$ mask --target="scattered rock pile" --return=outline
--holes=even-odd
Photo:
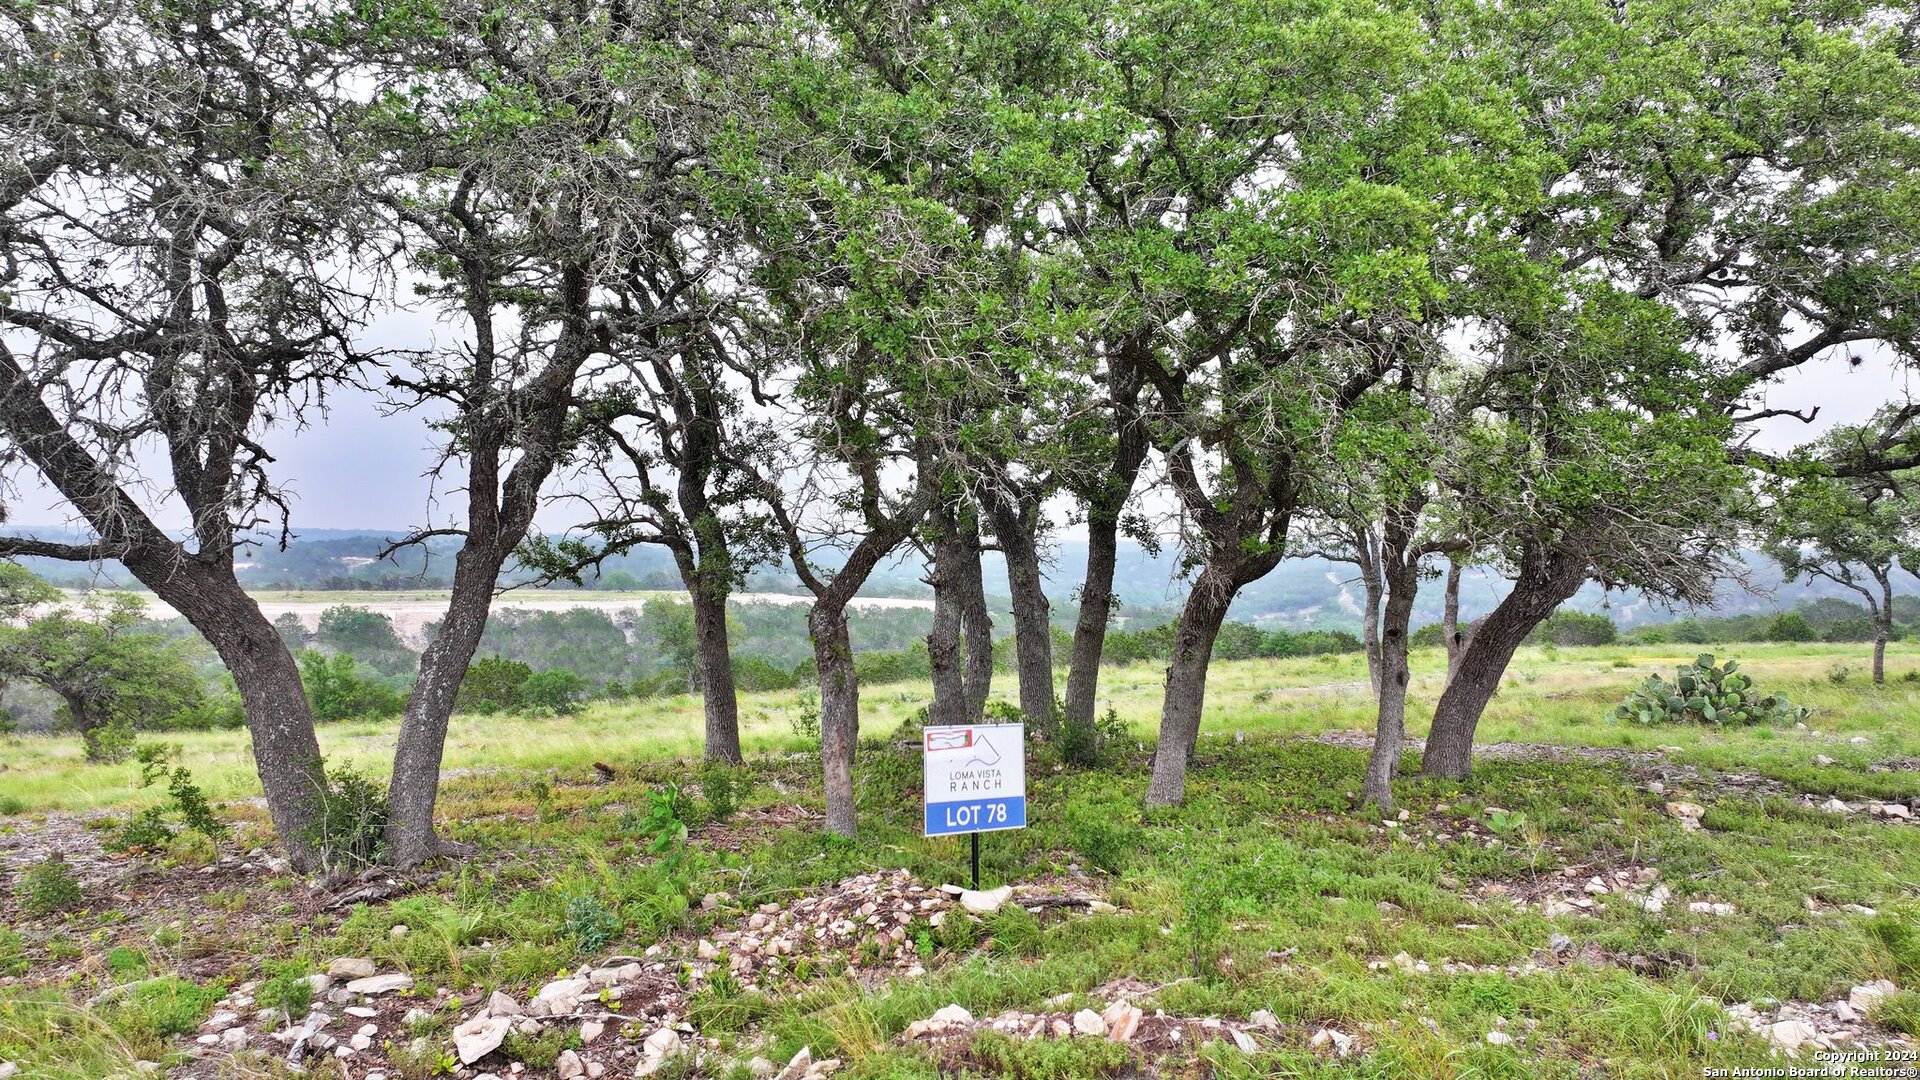
[[[1793,1002],[1763,1005],[1748,1002],[1727,1007],[1732,1027],[1761,1036],[1786,1056],[1796,1057],[1805,1052],[1894,1047],[1909,1048],[1915,1044],[1910,1038],[1873,1025],[1868,1017],[1876,1005],[1899,990],[1891,981],[1880,980],[1851,988],[1847,998],[1822,1004]]]

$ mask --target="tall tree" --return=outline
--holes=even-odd
[[[1718,436],[1732,439],[1743,422],[1806,411],[1771,408],[1756,400],[1778,375],[1872,340],[1911,359],[1916,295],[1910,267],[1920,233],[1914,198],[1920,147],[1912,122],[1920,113],[1913,59],[1920,28],[1869,5],[1797,5],[1790,21],[1754,20],[1743,3],[1617,5],[1590,0],[1560,0],[1515,19],[1509,11],[1467,0],[1430,24],[1445,51],[1509,94],[1505,110],[1522,118],[1553,166],[1539,181],[1540,204],[1506,227],[1523,259],[1506,261],[1507,273],[1544,282],[1554,310],[1579,311],[1590,305],[1565,302],[1601,280],[1668,313],[1633,315],[1620,325],[1660,323],[1680,329],[1681,352],[1732,356],[1728,362],[1648,370],[1669,387],[1664,397],[1626,396],[1624,403],[1657,417],[1713,408],[1731,423]],[[1616,515],[1606,521],[1567,520],[1551,530],[1517,529],[1502,557],[1517,576],[1513,591],[1478,627],[1437,710],[1423,771],[1451,778],[1467,774],[1472,731],[1519,639],[1579,586],[1583,566],[1604,580],[1594,558],[1618,553],[1659,554],[1618,531],[1636,518]],[[1490,315],[1505,330],[1489,339],[1489,365],[1517,371],[1564,350],[1556,322],[1520,305]],[[1641,442],[1649,479],[1666,471],[1658,442]],[[1575,460],[1543,446],[1551,472]],[[1718,466],[1696,459],[1671,474],[1699,466],[1718,477]],[[1638,507],[1644,498],[1622,492],[1622,506]]]
[[[393,547],[459,535],[447,614],[425,652],[403,718],[389,792],[388,849],[393,862],[409,866],[442,851],[432,818],[447,727],[462,677],[481,640],[502,568],[527,537],[549,480],[575,454],[582,431],[579,409],[585,389],[624,370],[613,349],[637,349],[652,336],[699,321],[704,312],[684,285],[705,271],[702,224],[711,217],[702,167],[730,116],[736,5],[544,5],[503,11],[484,2],[442,4],[422,19],[373,20],[355,28],[367,65],[382,78],[361,126],[369,157],[384,167],[371,193],[402,227],[425,294],[463,322],[460,345],[423,356],[388,380],[401,408],[437,411],[446,437],[439,473],[452,472],[465,506],[444,525],[430,521]]]
[[[320,750],[294,658],[234,576],[235,547],[289,534],[287,497],[272,478],[265,431],[299,424],[371,359],[352,345],[368,299],[343,283],[361,216],[340,161],[313,136],[333,123],[329,108],[310,89],[330,84],[340,65],[298,13],[270,3],[127,5],[65,0],[7,7],[0,20],[0,406],[0,468],[41,479],[72,507],[84,539],[0,538],[0,553],[88,561],[116,559],[204,635],[232,673],[245,706],[254,759],[275,828],[296,866],[313,866],[314,796],[321,782]],[[185,514],[184,537],[164,524],[175,513]]]

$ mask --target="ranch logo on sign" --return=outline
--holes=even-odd
[[[1024,725],[1018,724],[929,727],[924,732],[925,835],[933,836],[1023,828],[1027,822],[1024,786]]]

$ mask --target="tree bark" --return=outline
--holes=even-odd
[[[1079,599],[1062,724],[1069,727],[1091,728],[1095,722],[1099,671],[1106,634],[1112,618],[1114,578],[1117,564],[1118,514],[1090,510],[1088,520],[1088,554]]]
[[[417,679],[404,707],[388,792],[389,819],[386,831],[389,861],[399,867],[412,867],[439,854],[434,817],[446,733],[460,684],[482,638],[489,614],[499,563],[469,544],[458,553],[448,609],[439,632],[423,651]]]
[[[1363,646],[1368,667],[1370,687],[1377,702],[1381,696],[1384,671],[1381,637],[1381,611],[1383,592],[1383,565],[1386,555],[1376,543],[1370,529],[1354,529],[1355,561],[1363,587],[1364,607],[1362,614]]]
[[[1040,568],[1039,551],[1035,535],[1039,507],[1018,505],[1013,499],[991,493],[985,502],[988,516],[1006,563],[1011,594],[1020,707],[1028,724],[1045,724],[1051,719],[1054,705],[1050,612]]]
[[[1446,672],[1446,685],[1451,685],[1467,643],[1467,636],[1462,630],[1459,620],[1459,594],[1463,565],[1459,558],[1450,558],[1444,593],[1442,636],[1447,661]]]
[[[693,612],[696,649],[696,671],[699,678],[705,724],[705,758],[730,765],[743,763],[738,720],[738,704],[727,622],[727,600],[730,593],[730,571],[726,573],[698,573],[690,596]]]
[[[967,551],[960,540],[958,516],[951,504],[943,504],[934,514],[934,534],[931,545],[934,600],[932,628],[927,638],[933,693],[927,719],[928,726],[945,726],[965,723],[968,701],[963,656],[964,601],[961,595]]]
[[[1885,683],[1885,655],[1887,644],[1892,635],[1893,611],[1893,595],[1891,567],[1873,567],[1872,572],[1880,589],[1881,594],[1873,612],[1875,624],[1875,635],[1872,668],[1872,680],[1876,685]]]
[[[1392,785],[1405,744],[1405,716],[1410,674],[1408,659],[1410,618],[1418,588],[1418,555],[1409,560],[1405,536],[1394,537],[1391,533],[1379,551],[1379,565],[1386,598],[1380,626],[1380,678],[1376,732],[1363,785],[1363,801],[1389,811],[1394,807]]]
[[[851,838],[857,834],[856,803],[852,775],[858,736],[859,686],[851,648],[844,603],[817,602],[809,612],[808,623],[819,679],[821,748],[827,831]]]
[[[971,510],[963,510],[959,517],[960,529],[957,538],[960,555],[955,564],[958,577],[955,587],[965,643],[964,704],[963,722],[977,722],[983,717],[985,704],[990,694],[994,670],[993,624],[985,597],[982,573],[982,555],[977,520]]]
[[[1439,699],[1422,761],[1423,776],[1460,780],[1470,776],[1474,735],[1478,721],[1495,692],[1511,658],[1526,636],[1577,591],[1586,574],[1587,560],[1568,551],[1528,552],[1512,591],[1476,627],[1464,650],[1456,674]]]
[[[1167,677],[1158,745],[1146,798],[1147,806],[1176,806],[1184,797],[1184,783],[1188,765],[1197,743],[1212,648],[1238,587],[1228,572],[1211,565],[1201,572],[1181,611],[1174,638],[1173,653]]]

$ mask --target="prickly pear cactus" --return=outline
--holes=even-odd
[[[1700,654],[1692,665],[1679,668],[1673,682],[1653,675],[1631,693],[1613,710],[1613,718],[1645,724],[1672,723],[1704,723],[1718,725],[1741,725],[1769,722],[1805,720],[1812,710],[1793,706],[1784,695],[1758,693],[1750,677],[1740,672],[1734,660],[1719,664],[1713,654]]]

